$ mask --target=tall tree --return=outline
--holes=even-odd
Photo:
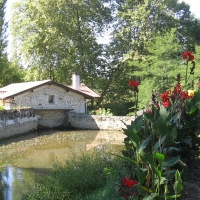
[[[110,9],[105,0],[39,0],[24,0],[15,4],[13,8],[13,14],[11,26],[11,30],[15,47],[14,50],[14,55],[18,57],[20,62],[27,66],[31,71],[31,77],[37,79],[43,79],[50,78],[63,83],[67,83],[71,82],[71,75],[73,71],[81,72],[81,80],[89,85],[94,85],[103,65],[102,52],[102,45],[98,44],[96,40],[96,34],[103,31],[112,18],[110,14]]]
[[[16,65],[9,63],[7,56],[6,47],[7,49],[6,34],[7,28],[7,24],[5,20],[6,5],[7,1],[8,0],[1,0],[0,3],[0,87],[4,86],[13,82],[17,82],[21,80],[21,74],[18,67]]]

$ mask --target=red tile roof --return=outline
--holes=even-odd
[[[85,85],[81,85],[80,88],[80,92],[81,92],[94,98],[99,98],[100,96],[92,90]],[[73,89],[72,86],[67,86],[69,87]]]

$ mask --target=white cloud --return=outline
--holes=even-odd
[[[179,0],[180,2],[184,1],[186,3],[190,5],[190,11],[193,12],[191,13],[195,15],[195,17],[200,18],[200,10],[199,12],[200,6],[200,0]]]

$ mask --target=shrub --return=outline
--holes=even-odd
[[[96,115],[107,116],[113,116],[113,115],[108,107],[107,109],[104,108],[99,108],[99,109],[91,111],[90,114]]]
[[[0,111],[4,111],[6,109],[2,106],[0,106]]]

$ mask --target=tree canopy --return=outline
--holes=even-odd
[[[13,14],[11,22],[11,32],[13,40],[13,59],[18,60],[18,65],[23,66],[23,71],[25,75],[25,80],[33,80],[52,79],[61,83],[70,84],[72,72],[80,72],[82,82],[99,92],[101,96],[97,104],[99,106],[112,107],[115,115],[126,114],[131,110],[128,110],[133,99],[132,94],[127,85],[128,80],[132,78],[137,79],[140,83],[140,108],[144,107],[148,102],[151,95],[151,90],[154,89],[161,91],[172,86],[177,72],[184,71],[181,58],[181,53],[187,50],[193,51],[197,56],[200,42],[199,32],[200,28],[200,20],[195,18],[191,14],[189,5],[177,0],[64,0],[23,0],[16,3],[13,8]],[[99,35],[103,37],[108,33],[110,34],[110,42],[106,44],[101,44],[98,40]]]

